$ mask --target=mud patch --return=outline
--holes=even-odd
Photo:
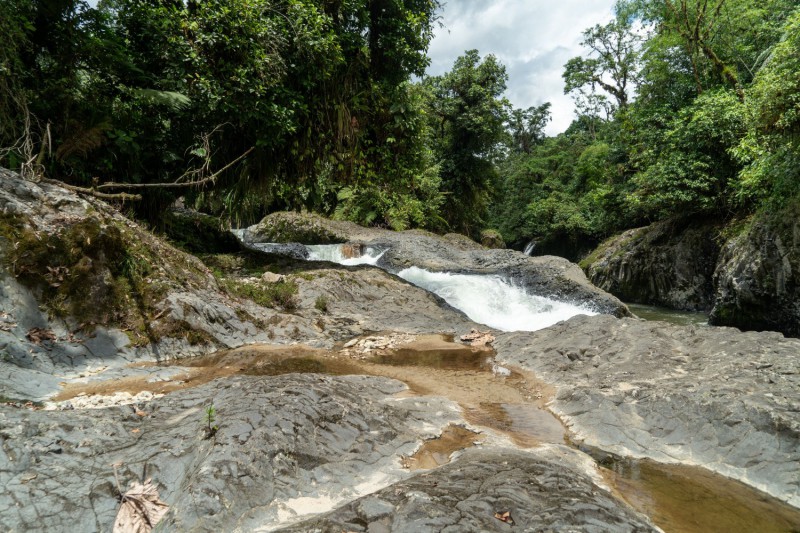
[[[548,411],[529,403],[510,404],[500,403],[489,403],[473,408],[465,409],[465,418],[472,424],[490,428],[507,436],[517,445],[524,448],[534,447],[543,443],[564,444],[567,436],[566,429],[558,418]]]
[[[432,469],[441,466],[450,462],[453,453],[473,446],[485,438],[479,434],[462,427],[451,424],[445,428],[440,437],[425,441],[418,451],[409,457],[402,457],[403,467],[412,470]]]
[[[137,367],[177,367],[183,370],[167,380],[152,381],[150,375],[142,375],[85,383],[67,383],[60,394],[54,397],[54,401],[64,401],[83,395],[97,395],[110,396],[118,392],[126,392],[134,395],[147,391],[157,394],[164,394],[202,385],[216,379],[242,374],[249,375],[274,376],[293,373],[320,373],[332,375],[349,375],[362,373],[357,367],[346,360],[331,358],[328,352],[304,346],[253,345],[195,358],[174,360],[166,363],[136,364]]]

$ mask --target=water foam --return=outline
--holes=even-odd
[[[313,261],[328,261],[348,266],[363,265],[376,265],[381,256],[385,253],[386,250],[379,250],[371,247],[367,247],[362,256],[351,258],[346,258],[343,253],[342,249],[342,245],[335,244],[333,245],[305,245],[309,252],[308,260]]]
[[[580,314],[593,316],[598,313],[587,308],[527,293],[524,289],[512,285],[498,276],[484,275],[470,275],[432,272],[416,267],[411,267],[398,272],[400,277],[443,298],[447,303],[463,312],[472,320],[503,331],[534,331],[545,328]]]

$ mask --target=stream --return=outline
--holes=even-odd
[[[544,442],[566,442],[578,447],[594,458],[604,478],[618,496],[665,531],[682,533],[715,531],[738,532],[785,532],[800,531],[800,511],[744,484],[700,467],[657,463],[653,461],[611,456],[599,450],[589,450],[571,442],[568,433],[559,420],[546,409],[543,402],[506,403],[502,402],[481,403],[476,407],[460,403],[469,422],[507,434],[517,446],[528,447]],[[503,331],[535,331],[580,314],[595,315],[591,309],[530,294],[499,277],[432,272],[416,267],[411,267],[398,272],[398,276],[443,298],[447,303],[463,312],[472,320]],[[706,325],[708,316],[702,313],[679,312],[642,305],[630,305],[631,311],[644,320],[660,320],[679,325]],[[368,247],[362,256],[345,258],[339,245],[311,246],[309,260],[325,260],[347,265],[369,264],[376,265],[383,252]],[[375,362],[381,365],[418,366],[448,368],[440,353],[419,354],[409,350]],[[456,364],[450,357],[450,371],[463,370],[463,365],[475,365],[474,358],[467,358]],[[512,369],[509,381],[520,380],[527,384],[534,376],[521,379],[521,369]],[[414,389],[408,377],[372,369],[374,373],[404,380]],[[448,432],[446,442],[474,442],[463,436],[460,440]],[[472,372],[485,372],[491,368],[484,359]],[[444,389],[424,392],[442,393],[454,400]]]

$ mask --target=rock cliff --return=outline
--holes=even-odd
[[[727,325],[749,330],[775,330],[794,337],[800,337],[800,205],[794,205],[773,213],[759,215],[738,235],[729,240],[724,246],[714,273],[715,297],[710,322],[716,325]]]
[[[719,252],[717,241],[720,224],[688,219],[675,219],[627,231],[607,241],[581,263],[592,283],[628,302],[654,305],[686,310],[710,310],[714,299],[713,274]]]

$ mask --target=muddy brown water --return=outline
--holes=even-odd
[[[410,389],[405,395],[434,395],[446,397],[460,405],[468,422],[474,426],[486,428],[505,436],[518,446],[530,449],[543,443],[569,443],[566,428],[544,406],[554,395],[554,388],[539,380],[532,373],[509,367],[506,373],[498,373],[491,349],[465,346],[446,336],[427,335],[404,345],[352,357],[336,351],[326,351],[303,346],[251,346],[171,363],[186,370],[169,381],[148,383],[146,376],[83,384],[66,385],[57,399],[64,400],[83,394],[111,394],[117,391],[166,393],[203,384],[215,379],[235,375],[271,376],[292,373],[321,373],[333,375],[369,375],[389,377],[405,382]],[[750,533],[800,532],[800,511],[743,484],[697,467],[661,464],[653,461],[615,458],[598,450],[583,449],[597,461],[608,484],[617,495],[668,533],[695,533],[717,531]],[[485,436],[460,426],[450,425],[438,438],[425,441],[413,456],[400,458],[408,469],[430,469],[449,462],[454,452],[470,447],[481,441]]]
[[[724,532],[733,533],[775,533],[800,532],[800,511],[742,483],[713,473],[705,469],[683,465],[664,464],[653,461],[617,457],[598,450],[579,447],[594,458],[601,468],[601,472],[613,491],[632,506],[647,516],[667,533]]]

